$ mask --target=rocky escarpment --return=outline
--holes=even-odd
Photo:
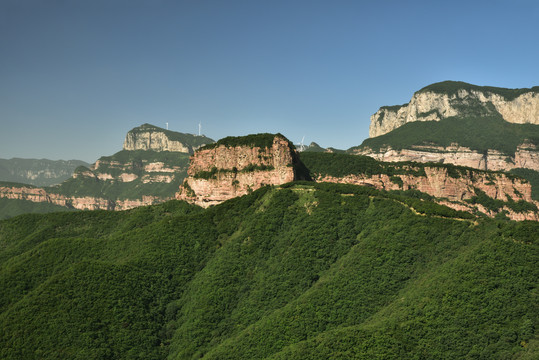
[[[450,164],[469,167],[482,170],[503,171],[508,171],[517,168],[524,168],[539,171],[539,150],[536,145],[527,142],[518,146],[514,154],[506,154],[500,151],[491,149],[482,152],[461,146],[456,143],[446,147],[437,146],[419,145],[411,146],[407,149],[394,149],[390,146],[374,150],[368,147],[354,149],[351,153],[358,155],[366,155],[380,161],[393,162],[404,162],[409,161],[425,163],[429,162]]]
[[[176,195],[177,199],[184,200],[205,207],[217,204],[232,198],[244,195],[265,185],[275,185],[289,182],[298,178],[297,168],[298,162],[297,154],[292,144],[283,135],[259,134],[243,137],[231,137],[220,140],[217,144],[198,150],[191,158],[187,177]]]
[[[429,195],[437,202],[455,209],[474,213],[480,212],[490,216],[495,216],[502,212],[512,219],[519,220],[539,220],[538,203],[532,199],[532,189],[530,183],[526,180],[516,176],[502,172],[482,171],[470,168],[439,164],[403,163],[390,163],[377,161],[368,157],[336,154],[315,153],[317,154],[302,154],[302,159],[305,165],[310,169],[312,178],[318,182],[328,182],[369,186],[382,190],[416,190]]]
[[[39,203],[48,203],[73,209],[82,210],[127,210],[137,207],[157,204],[173,198],[171,197],[165,199],[160,197],[152,196],[143,196],[138,199],[116,199],[114,200],[101,197],[91,196],[73,196],[49,192],[43,188],[34,187],[22,184],[4,184],[0,186],[0,198],[5,198],[9,199],[22,200]]]
[[[79,166],[73,173],[72,177],[57,185],[42,188],[38,188],[19,184],[5,185],[0,193],[0,197],[38,202],[45,202],[76,209],[87,209],[122,210],[159,203],[173,199],[178,187],[186,176],[189,162],[189,150],[207,140],[213,141],[204,137],[197,137],[197,141],[183,142],[188,149],[184,152],[180,151],[180,145],[175,139],[183,138],[187,134],[175,133],[146,124],[130,131],[126,137],[127,147],[139,150],[123,150],[111,156],[103,156],[91,166]],[[162,139],[161,143],[149,139],[144,147],[145,136],[153,136],[159,132],[157,139]],[[163,149],[170,149],[178,151],[169,151]],[[196,137],[191,134],[191,140]]]
[[[192,154],[195,150],[204,145],[214,143],[213,140],[204,136],[199,136],[175,132],[160,128],[156,126],[148,124],[144,124],[129,131],[126,136],[123,147],[124,150],[132,151],[141,150],[166,151],[188,153]]]
[[[385,134],[407,123],[419,121],[439,121],[443,119],[456,116],[500,114],[505,121],[517,124],[534,124],[539,125],[539,87],[528,89],[508,89],[489,87],[482,87],[464,83],[448,81],[431,85],[415,93],[409,103],[398,106],[384,106],[371,116],[371,122],[369,130],[369,137],[375,137]]]

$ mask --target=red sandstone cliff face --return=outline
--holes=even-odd
[[[516,202],[522,200],[533,203],[539,207],[539,202],[533,201],[531,197],[531,185],[523,179],[508,176],[502,173],[491,173],[468,170],[467,174],[456,178],[449,175],[447,169],[442,167],[424,167],[426,176],[417,176],[408,174],[391,176],[380,174],[371,176],[365,175],[349,175],[344,177],[318,176],[315,181],[372,186],[380,190],[404,190],[415,189],[438,198],[437,202],[441,204],[458,210],[472,212],[479,211],[493,218],[497,213],[489,210],[479,204],[471,204],[463,200],[470,199],[476,195],[475,189],[479,189],[494,199],[504,201],[512,200]],[[539,214],[533,211],[518,213],[507,207],[503,207],[508,217],[514,220],[539,220]],[[400,182],[396,181],[395,177],[400,178]]]
[[[426,176],[402,175],[394,175],[402,180],[402,185],[392,181],[388,175],[382,174],[370,176],[364,175],[349,175],[345,177],[339,178],[327,176],[323,177],[319,177],[315,180],[322,182],[328,182],[343,183],[359,185],[369,185],[381,190],[404,190],[415,189],[433,196],[441,198],[446,198],[450,200],[462,200],[472,198],[475,194],[474,188],[478,188],[494,199],[506,201],[508,196],[515,201],[522,200],[531,202],[531,186],[525,180],[518,178],[510,178],[506,175],[502,173],[469,172],[466,176],[456,178],[449,176],[446,168],[440,167],[425,167]]]
[[[44,189],[24,186],[0,186],[0,198],[4,198],[30,201],[35,202],[44,202],[66,207],[81,210],[114,210],[118,211],[131,209],[137,207],[158,204],[173,199],[172,197],[168,198],[164,198],[153,196],[144,196],[140,199],[111,200],[103,198],[87,196],[68,196],[60,194],[47,193]]]
[[[265,185],[275,185],[282,184],[292,181],[296,178],[294,167],[297,157],[296,151],[291,149],[288,140],[280,136],[274,136],[272,147],[264,147],[238,146],[228,147],[224,145],[209,149],[203,149],[196,152],[191,158],[187,178],[176,195],[177,199],[184,200],[205,207],[217,204],[232,198],[244,195]]]

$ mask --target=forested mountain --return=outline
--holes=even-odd
[[[331,358],[446,359],[536,359],[539,355],[539,317],[537,280],[539,276],[539,223],[502,221],[477,217],[414,197],[415,192],[390,193],[360,186],[305,182],[297,182],[279,186],[266,186],[250,194],[206,209],[178,201],[121,212],[98,211],[19,216],[0,223],[0,359],[195,359],[326,359]]]
[[[93,164],[70,162],[73,166],[65,177],[55,185],[38,187],[30,186],[24,183],[0,183],[0,220],[24,212],[49,212],[62,207],[66,210],[93,210],[97,209],[116,210],[123,210],[146,205],[161,203],[173,198],[186,175],[190,155],[193,151],[206,144],[215,142],[208,137],[182,133],[164,129],[150,124],[144,124],[130,130],[126,135],[122,150],[110,156],[102,156]],[[2,163],[0,159],[0,177],[2,172]],[[14,178],[10,181],[21,182]]]
[[[393,106],[383,106],[371,116],[370,137],[363,141],[361,145],[348,149],[349,153],[365,155],[384,161],[438,162],[470,167],[483,170],[510,171],[514,169],[518,172],[527,174],[529,179],[539,176],[539,86],[528,89],[510,89],[473,85],[462,82],[446,81],[430,85],[416,92],[408,104]]]

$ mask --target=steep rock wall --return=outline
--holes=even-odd
[[[297,153],[292,149],[288,140],[280,136],[274,136],[272,147],[242,146],[230,146],[222,145],[209,149],[202,149],[196,152],[191,158],[188,173],[188,177],[184,182],[176,195],[177,199],[184,200],[205,207],[217,204],[232,198],[244,195],[265,185],[274,185],[286,183],[296,179],[294,166],[297,161]]]
[[[508,171],[514,168],[527,168],[532,170],[539,171],[539,150],[532,144],[527,143],[519,145],[514,156],[509,156],[498,151],[489,149],[487,153],[482,153],[454,144],[448,147],[426,146],[414,146],[410,149],[395,150],[390,147],[385,148],[375,151],[369,148],[362,148],[352,152],[357,155],[364,155],[372,157],[380,161],[393,162],[397,162],[410,161],[423,163],[427,162],[444,163],[469,167],[482,170],[503,171]]]
[[[68,196],[60,194],[48,193],[45,189],[25,186],[0,186],[0,198],[23,200],[34,202],[43,202],[80,210],[114,210],[118,211],[131,209],[137,207],[158,204],[173,199],[172,197],[166,198],[151,196],[143,196],[139,199],[112,200],[98,197],[86,196]]]
[[[137,150],[171,151],[175,152],[192,153],[193,149],[179,141],[170,140],[163,132],[147,131],[148,132],[136,133],[129,132],[124,142],[123,149],[132,151]]]
[[[436,202],[458,210],[472,212],[478,210],[492,217],[498,213],[487,209],[480,204],[471,204],[465,201],[474,197],[477,189],[483,192],[492,199],[506,202],[510,199],[515,202],[522,200],[539,206],[539,202],[533,201],[531,197],[531,187],[529,183],[522,179],[515,177],[510,177],[502,173],[477,172],[470,170],[458,177],[449,176],[447,168],[442,167],[424,167],[425,176],[405,174],[390,176],[384,174],[370,175],[350,175],[339,177],[317,175],[315,180],[319,182],[326,182],[370,186],[380,190],[408,190],[415,189],[437,198]],[[539,220],[539,215],[536,211],[516,212],[509,208],[504,207],[508,217],[514,220]]]
[[[139,150],[168,151],[173,152],[192,153],[197,149],[203,145],[213,143],[213,140],[202,135],[200,136],[189,134],[180,133],[163,129],[150,124],[144,124],[129,131],[126,136],[123,147],[124,150],[134,151]]]
[[[387,133],[409,122],[422,121],[438,121],[444,118],[466,114],[468,110],[485,114],[500,113],[505,121],[518,124],[539,124],[539,93],[530,91],[522,94],[513,99],[508,100],[502,95],[487,91],[461,89],[453,94],[448,94],[430,91],[415,93],[409,103],[401,106],[382,107],[372,116],[369,131],[369,137],[376,137]]]

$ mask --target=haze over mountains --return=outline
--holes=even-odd
[[[539,93],[537,89],[506,89],[476,86],[460,82],[449,81],[430,85],[415,93],[409,105],[383,107],[371,117],[371,132],[374,136],[381,129],[389,133],[365,140],[361,145],[347,150],[348,154],[365,155],[384,161],[409,161],[459,165],[482,170],[509,171],[525,177],[535,188],[539,180],[539,151],[539,126],[534,124],[539,116]],[[243,194],[268,184],[281,184],[298,178],[296,173],[289,176],[279,175],[281,180],[269,180],[268,172],[282,165],[251,160],[247,165],[242,158],[249,158],[250,148],[236,147],[234,152],[221,151],[220,155],[204,155],[198,151],[193,161],[203,163],[204,170],[191,170],[196,179],[190,179],[188,190],[180,186],[187,175],[189,158],[200,146],[215,142],[207,137],[174,132],[148,124],[144,124],[129,131],[124,139],[123,150],[111,156],[101,158],[90,167],[80,166],[76,168],[73,177],[56,186],[38,189],[21,186],[4,186],[0,194],[4,198],[49,203],[75,209],[98,209],[119,210],[158,203],[174,198],[185,198],[185,191],[191,192],[204,182],[197,173],[201,171],[211,173],[219,178],[225,176],[221,170],[227,169],[229,180],[220,179],[220,184],[204,185],[206,196],[213,192],[219,201]],[[393,185],[389,186],[389,180],[383,181],[352,178],[338,182],[368,183],[386,190],[398,185],[395,189],[420,188],[431,196],[459,201],[479,194],[474,189],[481,189],[494,199],[504,202],[507,196],[515,201],[539,199],[538,190],[521,190],[525,196],[516,196],[511,189],[493,191],[473,180],[462,188],[467,190],[460,194],[445,190],[447,175],[440,174],[438,180],[426,177],[428,185],[420,186],[412,181],[390,174]],[[323,152],[344,153],[343,150],[321,148],[315,142],[308,146],[298,146],[304,152]],[[346,176],[366,175],[363,170],[353,169]],[[208,204],[209,198],[198,196],[197,205]],[[227,164],[225,168],[215,162],[220,156]],[[338,162],[346,168],[345,162],[355,162],[342,157]],[[229,147],[228,140],[224,139],[217,143]],[[268,159],[273,159],[273,150],[269,150]],[[263,144],[262,149],[273,141],[271,135],[268,144]],[[320,169],[321,173],[330,174],[327,170]],[[250,171],[242,171],[248,164]],[[488,175],[494,179],[499,175]]]
[[[326,359],[330,358],[441,359],[535,359],[539,357],[539,210],[537,165],[538,125],[509,123],[498,109],[522,96],[534,100],[534,91],[481,88],[461,83],[445,82],[427,87],[429,100],[417,118],[348,150],[324,149],[314,143],[300,150],[282,134],[257,134],[213,140],[206,137],[177,133],[145,123],[127,132],[122,150],[89,166],[77,166],[72,177],[55,186],[37,187],[26,184],[0,182],[0,216],[13,217],[0,223],[0,359],[123,359]],[[374,122],[394,121],[402,111],[387,107],[373,115]],[[415,121],[426,116],[441,116],[427,121]],[[55,211],[48,214],[17,214]]]

